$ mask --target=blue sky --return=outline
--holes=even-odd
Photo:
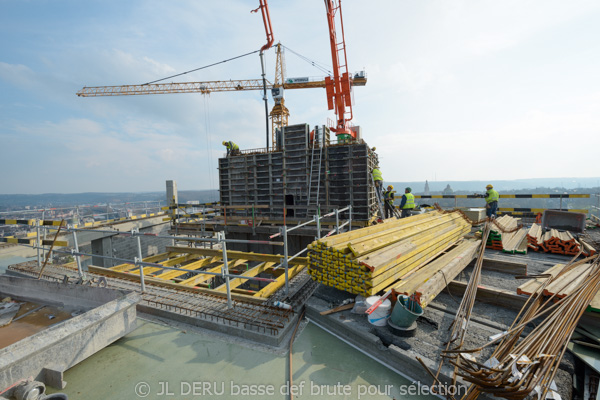
[[[255,50],[266,42],[261,16],[250,12],[259,1],[49,1],[0,0],[0,139],[4,169],[1,179],[0,193],[163,191],[167,179],[177,180],[180,190],[217,189],[217,160],[223,153],[222,140],[233,140],[243,148],[264,148],[264,106],[259,92],[79,98],[74,94],[84,86],[145,83]],[[458,1],[344,0],[343,8],[349,68],[353,72],[366,69],[368,86],[355,88],[354,123],[362,126],[364,139],[378,150],[385,181],[446,180],[482,180],[555,177],[600,177],[596,154],[600,144],[600,9],[598,1]],[[273,0],[269,1],[275,40],[303,55],[324,64],[331,64],[323,1]],[[324,124],[334,114],[327,110],[324,89],[286,91],[286,104],[291,111],[290,123]],[[172,81],[197,81],[260,78],[260,61],[256,54],[179,78]],[[287,76],[323,76],[322,72],[287,51]],[[268,79],[274,79],[275,49],[266,54]]]

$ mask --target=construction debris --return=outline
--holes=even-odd
[[[451,358],[450,362],[455,366],[455,376],[460,376],[465,380],[472,383],[463,399],[475,399],[483,392],[510,399],[524,399],[535,391],[544,400],[548,395],[557,396],[554,378],[559,369],[559,364],[580,318],[600,287],[600,258],[595,256],[584,274],[569,281],[572,269],[584,263],[574,263],[566,266],[555,276],[550,277],[536,289],[515,320],[509,330],[495,337],[481,348],[467,350],[461,349],[443,352],[443,356]],[[480,362],[473,356],[484,348],[499,343],[492,355],[486,362]],[[560,288],[549,298],[542,296],[547,288],[558,280],[560,280]],[[520,339],[525,327],[536,320],[536,327],[525,338]],[[568,285],[573,287],[569,294],[561,299],[555,293],[561,293]]]
[[[459,213],[442,214],[435,211],[398,220],[388,220],[382,224],[320,239],[309,245],[309,273],[313,279],[322,283],[351,293],[369,296],[395,287],[397,281],[431,261],[451,245],[459,240],[470,231],[470,226]]]

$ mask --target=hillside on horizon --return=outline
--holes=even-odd
[[[104,193],[100,192],[63,194],[59,193],[31,194],[0,194],[0,208],[9,207],[15,209],[28,207],[54,207],[91,204],[99,204],[137,202],[161,202],[162,206],[166,204],[165,191],[152,191],[154,192],[122,193]],[[504,192],[531,190],[532,193],[541,193],[545,190],[554,192],[558,190],[575,190],[581,193],[600,193],[600,178],[554,178],[487,181],[428,181],[430,193],[441,192],[449,185],[454,192],[483,193],[488,183],[492,183],[497,191]],[[198,201],[202,203],[214,202],[219,200],[219,190],[179,190],[179,202]],[[414,193],[424,193],[425,181],[413,181],[395,182],[385,181],[385,185],[392,184],[398,192],[403,188],[408,186],[412,188]]]

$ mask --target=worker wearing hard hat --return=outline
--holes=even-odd
[[[410,187],[406,187],[405,192],[402,198],[400,206],[401,212],[401,218],[409,217],[411,215],[411,211],[415,208],[415,202],[414,200],[415,198]]]
[[[491,218],[495,218],[498,209],[498,205],[499,193],[493,189],[493,184],[488,184],[486,187],[487,190],[484,196],[486,203],[486,213],[487,217]]]
[[[239,147],[238,145],[231,141],[223,141],[222,143],[227,149],[227,156],[233,156],[238,155],[240,154]]]
[[[372,171],[372,175],[375,185],[377,191],[379,195],[379,198],[383,197],[383,179],[382,174],[379,168],[379,165],[376,165],[374,169]]]
[[[384,193],[384,199],[385,217],[386,219],[394,216],[394,204],[393,206],[394,200],[394,195],[393,186],[389,185]]]

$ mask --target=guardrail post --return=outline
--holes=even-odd
[[[339,234],[339,213],[337,207],[335,210],[336,229],[336,234]]]
[[[349,222],[348,231],[351,231],[352,229],[352,205],[349,205]]]
[[[225,279],[227,295],[227,304],[228,308],[232,308],[232,303],[230,287],[229,271],[228,270],[227,254],[225,238],[225,232],[218,232],[218,238],[221,244],[222,248],[223,267],[222,271],[222,275]]]
[[[320,217],[318,212],[316,216],[315,214],[315,218],[317,227],[317,239],[320,239],[321,237],[321,230]]]
[[[36,221],[36,238],[37,258],[37,267],[41,267],[40,249],[41,245],[40,236],[40,221],[38,218]]]
[[[75,257],[77,263],[78,273],[80,277],[83,277],[83,273],[79,254],[76,254]],[[79,253],[78,242],[77,237],[77,233],[74,229],[73,234],[74,248],[76,253]]]
[[[143,268],[144,268],[143,264],[140,264],[143,260],[142,250],[141,239],[139,235],[134,234],[139,233],[139,230],[134,228],[131,232],[132,234],[136,236],[137,243],[138,257],[135,257],[134,260],[139,267],[140,275],[140,279],[141,289],[142,293],[145,292],[145,286],[144,273]]]
[[[287,228],[285,224],[282,229],[281,227],[280,229],[282,232],[283,239],[284,245],[284,255],[283,262],[285,274],[285,285],[286,295],[289,295],[289,277],[288,272],[289,268],[288,263],[288,247]]]

